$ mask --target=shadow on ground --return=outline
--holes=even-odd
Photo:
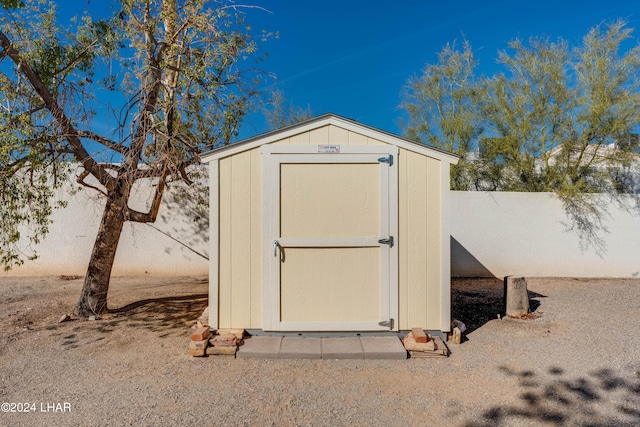
[[[70,350],[85,347],[99,348],[105,345],[116,345],[123,349],[131,347],[134,340],[127,332],[134,329],[150,331],[149,338],[154,339],[187,336],[188,327],[194,323],[208,305],[208,294],[195,294],[171,297],[162,297],[140,300],[115,309],[110,309],[108,313],[98,317],[95,321],[80,319],[60,324],[49,325],[44,328],[54,335],[61,337],[61,345],[66,349]]]
[[[101,343],[105,345],[110,342],[115,342],[123,348],[129,346],[132,339],[128,338],[123,339],[122,335],[127,336],[127,331],[133,329],[149,331],[154,339],[161,338],[185,336],[188,327],[194,323],[208,304],[208,294],[195,294],[182,296],[147,299],[131,303],[119,308],[111,309],[108,313],[94,321],[86,320],[74,320],[74,327],[70,330],[63,324],[51,325],[45,328],[55,335],[61,336],[62,340],[61,344],[67,349],[74,349]]]
[[[532,371],[518,371],[502,365],[499,369],[503,374],[518,378],[519,388],[513,392],[519,394],[520,404],[492,407],[483,413],[480,420],[467,423],[466,427],[490,427],[517,425],[524,422],[547,425],[575,425],[595,427],[616,426],[640,426],[640,372],[635,372],[635,377],[624,378],[610,369],[600,369],[585,377],[575,378],[567,378],[563,369],[558,367],[549,368],[547,374],[537,375]]]
[[[165,336],[172,332],[183,334],[186,325],[194,323],[208,305],[208,294],[199,294],[145,299],[131,303],[119,308],[112,308],[102,321],[103,325],[99,328],[100,332],[109,332],[121,322],[126,321],[132,326],[139,328],[145,328],[153,332],[166,334],[159,337]]]
[[[472,332],[490,321],[498,318],[498,315],[503,316],[505,312],[505,298],[504,279],[492,278],[453,278],[451,284],[452,318],[462,321],[467,328],[465,334]],[[540,303],[537,299],[546,297],[543,295],[529,291],[530,312],[534,312],[539,307]]]

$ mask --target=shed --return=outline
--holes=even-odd
[[[400,331],[416,327],[435,332],[450,331],[450,259],[449,206],[450,165],[458,163],[458,156],[331,114],[327,114],[282,129],[266,133],[204,154],[201,159],[210,165],[210,262],[209,321],[212,328],[235,328],[279,332],[331,332]]]

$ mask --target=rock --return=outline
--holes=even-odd
[[[462,322],[456,319],[455,318],[452,322],[452,327],[454,328],[458,328],[462,334],[463,333],[466,331],[466,325]]]
[[[209,346],[206,350],[206,354],[209,355],[235,355],[237,348],[238,347],[232,346],[234,347],[216,346]]]
[[[65,314],[60,318],[59,323],[61,323],[73,320],[70,314]]]
[[[208,344],[208,340],[204,339],[206,340],[194,341],[190,341],[189,346],[189,353],[191,356],[198,357],[205,356],[206,354],[206,349]]]
[[[458,327],[454,327],[456,328],[453,328],[452,338],[452,342],[456,344],[460,344],[461,342],[462,336],[461,331]]]
[[[208,342],[205,338],[205,340],[195,341],[191,341],[189,345],[190,350],[191,349],[198,350],[205,350],[208,344]]]
[[[198,318],[198,322],[205,326],[208,325],[209,325],[209,307],[206,307],[201,316]]]
[[[218,335],[224,335],[222,336],[228,335],[232,335],[239,339],[241,339],[244,337],[245,331],[244,329],[220,329],[215,333]]]
[[[88,320],[93,321],[97,320],[97,316],[96,315],[92,315],[90,316],[89,316]]]
[[[217,346],[234,347],[240,345],[240,340],[236,336],[232,335],[214,335],[209,341],[211,345]]]

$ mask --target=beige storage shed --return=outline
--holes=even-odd
[[[210,165],[210,271],[209,316],[211,327],[284,332],[351,332],[407,330],[416,327],[435,332],[450,331],[450,283],[449,178],[450,165],[458,162],[458,156],[331,114],[327,114],[298,124],[251,138],[204,154],[201,159]]]

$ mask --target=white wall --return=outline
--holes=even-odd
[[[68,207],[54,211],[50,232],[41,243],[34,247],[40,257],[34,261],[27,261],[22,265],[2,274],[6,276],[85,275],[89,259],[99,226],[104,204],[104,200],[96,196],[96,191],[89,189],[85,189],[72,196],[63,197],[68,201]],[[208,275],[208,261],[145,223],[126,223],[123,230],[112,272],[112,276],[147,276]],[[203,255],[208,256],[208,232],[202,232],[203,225],[188,219],[180,205],[172,202],[170,190],[165,196],[156,222],[152,225],[187,245]],[[150,203],[150,191],[140,190],[133,208],[144,210]]]
[[[602,234],[606,251],[599,256],[593,247],[581,251],[579,236],[565,225],[568,221],[561,204],[551,193],[468,192],[451,192],[452,275],[460,277],[487,276],[502,277],[508,275],[531,276],[608,277],[637,277],[640,273],[640,218],[613,206],[609,207],[610,218],[607,223],[609,234]]]
[[[563,224],[567,219],[560,203],[552,194],[542,193],[472,192],[451,192],[451,267],[453,276],[471,277],[516,275],[521,276],[608,277],[638,277],[640,273],[640,218],[614,207],[610,207],[609,233],[603,235],[607,250],[600,257],[592,247],[582,252],[579,238]],[[69,275],[84,276],[101,216],[103,204],[91,190],[84,190],[71,197],[67,208],[55,211],[49,235],[35,248],[40,256],[36,261],[26,261],[24,265],[0,274],[8,276]],[[208,264],[206,260],[148,225],[127,223],[124,228],[113,270],[113,276],[134,275],[166,276],[191,275],[208,275]],[[208,224],[189,220],[180,207],[165,197],[155,226],[208,257]],[[150,201],[143,191],[138,199],[138,209],[143,209]]]

